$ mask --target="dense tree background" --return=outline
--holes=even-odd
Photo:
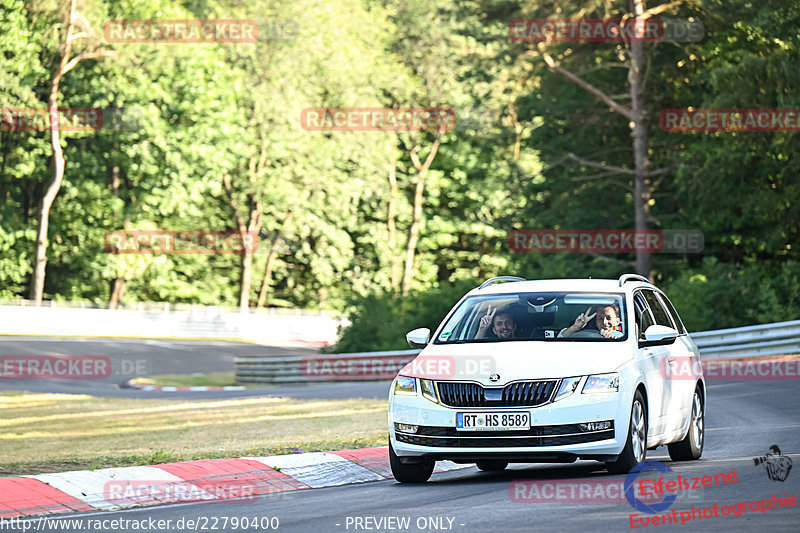
[[[632,176],[601,172],[581,160],[633,169],[633,155],[628,121],[583,89],[547,67],[543,54],[551,54],[563,67],[628,106],[628,43],[517,43],[509,39],[508,22],[517,17],[621,17],[632,9],[626,1],[590,0],[579,7],[561,0],[528,3],[492,0],[255,0],[251,2],[150,0],[78,0],[77,7],[97,33],[89,38],[117,51],[115,57],[84,61],[61,81],[59,106],[122,109],[98,131],[61,133],[66,165],[64,182],[51,211],[45,299],[127,304],[148,301],[238,306],[245,277],[248,305],[333,309],[350,313],[354,324],[339,348],[351,350],[402,347],[404,330],[436,323],[469,285],[493,275],[512,274],[527,277],[614,277],[633,270],[633,255],[514,254],[508,248],[508,232],[524,228],[633,228]],[[698,330],[800,318],[800,141],[797,133],[666,133],[658,127],[659,110],[676,107],[800,107],[800,4],[778,0],[686,0],[661,16],[701,20],[706,36],[695,43],[645,43],[645,103],[651,168],[665,169],[652,183],[649,226],[656,229],[700,229],[706,241],[702,254],[654,254],[653,278],[669,293],[690,330]],[[53,168],[48,131],[21,132],[0,130],[0,301],[27,298],[31,278],[37,207]],[[57,66],[68,3],[60,0],[0,0],[0,108],[46,107],[51,76]],[[244,261],[237,255],[112,255],[102,249],[105,232],[123,229],[230,230],[257,213],[261,243],[243,277]],[[103,24],[110,19],[237,19],[259,20],[259,41],[233,44],[103,44]],[[450,107],[456,112],[456,128],[447,132],[310,132],[299,126],[303,107]]]

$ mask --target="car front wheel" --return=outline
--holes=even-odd
[[[671,460],[677,461],[698,460],[702,454],[704,442],[704,407],[700,390],[696,389],[694,393],[690,418],[689,428],[684,439],[676,443],[667,445]]]
[[[427,481],[432,474],[435,465],[435,461],[430,460],[412,464],[406,464],[402,463],[397,455],[396,456],[390,441],[389,446],[390,465],[393,476],[398,482],[405,483],[423,483]]]
[[[616,460],[611,462],[606,462],[606,467],[609,472],[613,474],[618,474],[627,473],[634,467],[644,461],[646,455],[647,445],[647,433],[648,427],[646,406],[643,397],[638,389],[634,395],[631,412],[629,428],[625,446],[622,453],[618,456]]]

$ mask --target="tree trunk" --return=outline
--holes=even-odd
[[[255,198],[255,193],[251,192],[247,196],[249,207],[249,222],[245,225],[245,220],[241,215],[229,174],[225,173],[223,177],[223,184],[229,199],[229,204],[232,209],[243,245],[241,264],[239,308],[241,313],[247,313],[249,309],[249,299],[252,275],[252,257],[257,243],[258,235],[262,226],[261,202]],[[252,246],[246,246],[248,232],[252,239]],[[251,172],[251,183],[253,178]]]
[[[124,277],[118,277],[110,281],[110,297],[108,307],[108,309],[117,309],[121,300],[124,295],[125,291],[125,287],[126,281]]]
[[[73,41],[80,35],[72,35],[77,20],[86,31],[92,33],[86,25],[85,18],[76,16],[76,0],[71,0],[66,27],[64,50],[58,68],[51,81],[48,107],[50,122],[51,143],[54,165],[53,178],[49,184],[41,201],[37,218],[38,229],[33,262],[33,272],[29,297],[36,305],[40,305],[42,300],[46,270],[47,256],[47,240],[49,224],[49,213],[53,203],[60,189],[64,174],[65,162],[62,149],[60,145],[58,99],[58,92],[61,78],[83,59],[114,55],[115,52],[102,49],[83,53],[70,61],[70,56]]]
[[[240,297],[239,305],[241,313],[246,313],[249,308],[249,296],[251,284],[252,272],[252,251],[245,250],[242,255],[241,264]]]
[[[40,305],[42,301],[47,258],[46,254],[49,223],[49,213],[53,202],[59,190],[63,176],[64,162],[63,155],[59,146],[58,151],[54,150],[53,158],[55,167],[53,180],[49,184],[46,192],[42,199],[37,217],[38,229],[35,250],[33,274],[29,299],[33,301],[35,305]],[[59,140],[56,132],[53,144],[58,147]]]
[[[407,297],[415,271],[414,266],[414,261],[416,249],[423,212],[424,189],[425,181],[430,165],[434,159],[440,143],[440,138],[437,137],[432,146],[429,154],[424,164],[421,164],[416,153],[420,146],[415,147],[410,154],[418,173],[417,181],[415,191],[412,223],[409,229],[409,236],[406,249],[406,255],[402,285],[402,295]]]
[[[251,195],[251,204],[249,224],[246,228],[240,227],[240,233],[244,247],[241,265],[241,281],[240,300],[239,304],[240,308],[240,312],[245,313],[249,311],[249,300],[252,276],[252,261],[255,248],[256,250],[258,236],[260,232],[262,224],[262,216],[260,203],[253,200]],[[248,232],[253,241],[251,246],[244,245]]]
[[[399,272],[396,251],[397,242],[396,219],[396,203],[398,188],[396,177],[396,161],[393,161],[389,166],[389,175],[390,193],[387,217],[388,233],[390,256],[391,278],[391,286],[393,295],[396,296],[400,294],[400,274]]]
[[[62,183],[65,164],[62,149],[60,145],[58,99],[59,84],[69,60],[72,43],[73,18],[75,11],[75,0],[71,0],[65,37],[65,48],[58,68],[51,81],[48,105],[49,109],[51,145],[53,152],[53,161],[54,165],[53,176],[42,198],[37,219],[38,227],[33,266],[33,273],[29,298],[37,305],[41,304],[43,293],[47,258],[46,254],[49,223],[49,212]]]
[[[125,284],[124,271],[118,270],[117,277],[110,281],[110,293],[108,305],[108,309],[117,309],[125,290]],[[111,171],[111,183],[110,183],[112,194],[115,198],[119,198],[120,172],[120,166],[114,165]],[[124,269],[124,262],[120,261],[117,265],[119,269]],[[115,222],[117,222],[117,218],[115,215]]]
[[[520,157],[521,141],[523,129],[522,125],[519,120],[514,106],[513,93],[512,94],[507,105],[510,117],[514,126],[515,136],[515,141],[513,151],[513,161],[518,162]]]
[[[293,211],[287,211],[281,226],[271,242],[270,251],[267,260],[257,303],[257,308],[262,308],[266,306],[268,302],[268,296],[269,288],[272,282],[272,272],[274,267],[274,263],[278,255],[278,249],[281,242],[283,233],[290,223],[293,217]]]
[[[547,51],[545,43],[539,43],[538,48],[548,67],[603,101],[610,109],[626,118],[630,125],[634,156],[633,185],[634,221],[636,230],[646,230],[650,219],[650,203],[654,186],[651,179],[654,175],[668,171],[668,167],[651,172],[649,168],[649,145],[645,104],[645,90],[643,76],[645,59],[642,38],[630,40],[630,63],[628,74],[631,108],[627,109],[605,93],[559,65]],[[632,10],[637,23],[673,8],[682,3],[682,0],[675,0],[644,11],[644,0],[631,0]],[[652,258],[648,253],[636,251],[636,265],[637,273],[652,279]],[[570,154],[570,157],[596,168],[605,168],[614,172],[628,173],[627,169],[587,162]]]
[[[634,192],[635,228],[638,231],[646,230],[649,218],[651,193],[648,175],[649,168],[648,141],[647,123],[645,115],[645,90],[643,78],[644,58],[643,43],[641,39],[632,39],[630,45],[631,49],[630,58],[629,80],[631,100],[631,110],[632,118],[631,123],[634,157]],[[639,274],[651,278],[652,263],[650,254],[637,249],[636,256],[636,269]],[[632,0],[634,14],[637,20],[641,17],[644,12],[643,0]]]
[[[406,255],[402,285],[402,295],[407,296],[413,276],[413,270],[416,247],[418,240],[419,232],[422,216],[422,205],[424,197],[424,192],[425,174],[419,172],[417,180],[414,199],[413,217],[411,225],[409,229],[409,235],[406,250]]]

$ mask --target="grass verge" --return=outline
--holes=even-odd
[[[118,466],[157,464],[166,462],[216,458],[273,455],[385,445],[387,441],[386,416],[387,406],[385,400],[296,400],[285,398],[245,398],[214,400],[162,400],[94,397],[83,395],[74,395],[2,392],[0,396],[0,476],[16,475]]]

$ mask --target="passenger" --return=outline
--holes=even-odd
[[[482,317],[475,338],[480,339],[490,338],[489,329],[498,339],[507,340],[516,337],[517,330],[517,326],[511,314],[507,308],[498,313],[497,307],[493,309],[490,304],[487,309],[487,314]]]
[[[599,305],[595,307],[595,313],[590,315],[591,307],[584,313],[579,314],[572,325],[564,329],[559,333],[559,337],[568,337],[584,328],[594,316],[597,330],[603,337],[608,338],[617,339],[623,336],[620,312],[619,307],[615,304],[610,305]]]

